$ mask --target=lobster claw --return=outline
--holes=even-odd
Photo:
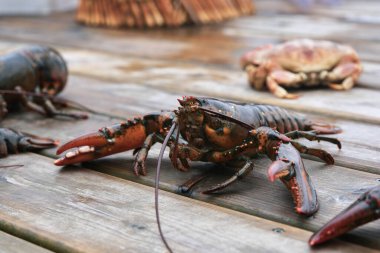
[[[314,214],[319,208],[316,191],[311,181],[307,172],[306,172],[304,164],[298,151],[291,143],[286,143],[280,142],[278,146],[271,146],[272,150],[276,150],[275,161],[270,166],[268,170],[268,177],[272,182],[277,179],[281,180],[291,192],[296,206],[295,208],[297,213],[308,216]]]
[[[380,185],[368,191],[361,196],[352,204],[346,209],[331,220],[318,231],[312,235],[312,236],[309,240],[309,244],[313,246],[317,245],[336,237],[345,233],[346,232],[366,223],[380,218]]]
[[[76,149],[68,152],[62,157],[58,159],[54,162],[55,165],[60,166],[87,161],[110,155],[124,151],[141,147],[146,137],[145,128],[141,122],[135,119],[135,120],[124,123],[116,124],[112,126],[99,129],[99,131],[81,136],[59,147],[57,151],[57,155],[75,147]]]
[[[11,153],[16,153],[28,151],[35,151],[54,147],[58,145],[58,141],[48,138],[39,137],[34,135],[18,132],[14,130],[6,128],[0,128],[0,157],[4,157]]]

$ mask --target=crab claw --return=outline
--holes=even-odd
[[[5,157],[10,153],[14,153],[30,151],[35,151],[54,147],[58,145],[58,141],[52,139],[40,137],[34,135],[18,132],[14,130],[6,128],[0,128],[0,157]]]
[[[318,231],[312,235],[312,236],[309,240],[309,244],[313,246],[317,245],[336,237],[359,226],[374,220],[380,218],[380,186],[378,186],[365,193],[345,210],[330,221],[325,225]]]
[[[312,215],[318,210],[319,206],[317,199],[316,191],[305,169],[303,162],[299,153],[293,146],[291,143],[281,143],[277,146],[271,147],[277,151],[276,153],[275,160],[270,166],[268,170],[268,177],[272,182],[277,179],[281,180],[291,192],[296,206],[295,208],[297,213],[308,216]]]
[[[58,155],[70,149],[76,148],[68,152],[62,157],[58,159],[54,162],[55,165],[60,166],[82,162],[91,160],[117,153],[141,147],[146,139],[146,133],[145,128],[141,121],[141,120],[136,119],[125,123],[118,124],[108,127],[101,128],[98,132],[87,134],[70,141],[58,148],[57,155]]]

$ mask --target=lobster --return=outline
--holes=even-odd
[[[66,84],[68,73],[66,64],[59,52],[54,49],[49,47],[36,45],[26,47],[4,55],[0,57],[0,94],[3,105],[1,109],[0,116],[4,116],[7,113],[8,109],[12,109],[18,105],[21,104],[27,108],[49,117],[62,116],[78,119],[86,119],[88,115],[82,114],[76,114],[64,112],[57,109],[57,107],[71,107],[79,109],[84,109],[79,105],[61,98],[59,99],[55,96],[62,91]]]
[[[336,237],[345,233],[359,226],[375,220],[380,218],[380,186],[376,186],[363,194],[353,203],[346,209],[335,217],[325,225],[318,231],[313,234],[309,240],[309,244],[312,246],[318,245]]]
[[[155,197],[156,216],[160,235],[167,249],[172,252],[162,232],[159,220],[158,203],[158,185],[161,162],[165,146],[171,147],[169,156],[174,167],[182,171],[189,170],[189,161],[200,161],[211,162],[240,167],[232,177],[221,183],[206,189],[203,193],[209,194],[220,190],[232,184],[252,171],[254,166],[252,160],[259,153],[265,154],[274,161],[268,169],[268,175],[271,182],[279,178],[291,192],[295,203],[295,209],[297,213],[309,216],[316,212],[319,208],[316,192],[305,168],[299,152],[309,154],[320,158],[328,164],[334,164],[334,158],[326,151],[319,149],[309,148],[293,140],[302,137],[312,140],[331,142],[341,148],[341,143],[336,139],[319,135],[339,133],[341,129],[335,126],[326,124],[313,122],[297,114],[293,114],[279,107],[267,105],[246,104],[209,98],[184,97],[178,100],[181,106],[176,110],[150,114],[108,127],[103,127],[97,132],[84,135],[66,143],[57,149],[57,156],[66,151],[65,155],[55,161],[55,165],[59,166],[87,161],[128,150],[134,149],[135,158],[134,171],[135,175],[146,175],[145,161],[152,145],[158,142],[163,144],[160,152],[156,174]]]
[[[37,137],[33,135],[27,134],[22,133],[11,129],[5,128],[0,128],[0,158],[6,157],[9,154],[13,154],[21,152],[32,151],[36,151],[57,146],[59,142],[48,138]]]
[[[212,193],[226,187],[253,170],[252,158],[259,153],[265,154],[274,161],[268,171],[270,180],[281,179],[292,193],[296,206],[296,212],[306,215],[310,215],[317,211],[318,207],[316,192],[305,169],[299,152],[317,156],[328,164],[333,164],[334,160],[331,155],[324,150],[309,148],[293,140],[302,137],[312,140],[332,142],[342,148],[338,139],[322,136],[318,134],[331,134],[341,132],[340,128],[326,124],[314,123],[299,115],[293,114],[279,107],[267,105],[244,104],[208,98],[185,97],[178,100],[181,106],[176,110],[150,114],[108,127],[103,127],[97,132],[88,134],[72,140],[58,148],[57,155],[67,151],[65,155],[54,162],[59,166],[87,161],[120,152],[133,149],[136,156],[133,172],[137,175],[146,175],[145,160],[152,145],[158,142],[163,142],[173,124],[178,122],[178,129],[176,136],[172,136],[168,144],[170,148],[170,158],[174,167],[182,171],[189,170],[189,160],[211,162],[241,167],[233,177],[204,191],[204,193]]]

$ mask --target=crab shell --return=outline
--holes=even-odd
[[[275,46],[271,45],[266,45],[255,49],[243,55],[241,59],[241,67],[247,71],[249,80],[252,87],[259,90],[267,86],[270,91],[279,97],[286,98],[294,98],[299,96],[294,94],[290,94],[282,87],[290,87],[295,88],[303,86],[312,86],[325,85],[337,90],[346,90],[351,88],[360,75],[362,68],[358,55],[352,47],[335,43],[328,41],[316,41],[307,39],[289,41]]]

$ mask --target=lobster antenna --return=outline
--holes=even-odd
[[[17,95],[22,94],[34,97],[37,97],[48,98],[54,101],[55,102],[67,103],[71,104],[72,108],[96,114],[96,111],[93,110],[77,102],[71,100],[65,99],[60,99],[62,100],[56,99],[58,98],[52,95],[46,94],[37,93],[28,91],[21,90],[23,91],[7,90],[0,90],[0,94],[6,94]]]
[[[223,114],[209,109],[199,107],[198,109],[209,113],[214,115],[218,117],[235,123],[250,130],[254,129],[253,128],[252,126],[242,121],[238,120],[237,119]]]
[[[12,94],[16,95],[23,94],[36,97],[43,97],[54,98],[54,96],[48,94],[44,94],[38,93],[27,91],[21,90],[23,91],[9,90],[0,90],[0,94]]]
[[[19,165],[17,164],[13,165],[10,165],[0,166],[0,168],[19,168],[25,166],[20,164]]]
[[[161,227],[159,215],[158,199],[159,187],[159,182],[160,172],[163,154],[167,145],[167,144],[177,125],[176,121],[173,121],[173,125],[171,127],[164,140],[159,154],[155,181],[155,207],[156,219],[160,235],[160,236],[168,251],[171,253],[173,252],[166,240],[163,234]]]

